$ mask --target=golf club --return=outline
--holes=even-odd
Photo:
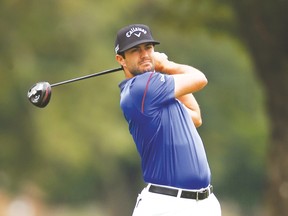
[[[27,96],[29,101],[34,105],[38,107],[42,108],[46,107],[50,100],[51,96],[51,88],[54,87],[74,82],[94,77],[114,72],[122,70],[122,68],[114,68],[116,69],[111,69],[103,71],[88,75],[64,81],[63,81],[56,83],[50,85],[48,82],[39,82],[33,85],[28,91]]]

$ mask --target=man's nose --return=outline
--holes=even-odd
[[[147,57],[148,55],[148,51],[145,49],[141,49],[140,54],[141,57]]]

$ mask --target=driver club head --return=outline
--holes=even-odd
[[[43,108],[49,103],[51,96],[51,85],[47,82],[39,82],[35,84],[29,89],[29,90],[27,94],[28,100],[34,105],[38,107]]]

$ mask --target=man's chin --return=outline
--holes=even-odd
[[[146,72],[149,72],[154,71],[154,67],[150,65],[143,67],[144,68],[140,71]]]
[[[135,69],[135,71],[131,71],[131,72],[134,76],[142,74],[147,72],[151,72],[155,70],[155,68],[153,66],[149,65],[149,66],[138,68],[137,72]]]

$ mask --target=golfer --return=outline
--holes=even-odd
[[[203,143],[196,129],[202,124],[199,106],[192,93],[199,91],[207,84],[207,79],[203,73],[191,66],[176,63],[169,60],[165,54],[154,51],[154,46],[160,43],[154,39],[148,26],[140,24],[133,24],[120,29],[117,34],[115,44],[116,60],[123,67],[125,78],[119,85],[121,91],[120,100],[120,105],[141,158],[143,179],[148,184],[139,195],[134,209],[133,216],[203,216],[221,216],[220,204],[213,193],[213,188],[210,182],[211,175]]]

